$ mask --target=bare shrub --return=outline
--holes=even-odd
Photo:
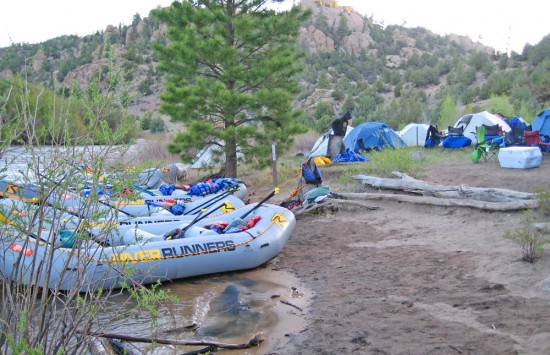
[[[307,132],[309,133],[302,134],[296,137],[293,149],[294,154],[295,153],[304,153],[310,151],[319,137],[317,133],[311,132]]]
[[[524,261],[532,263],[542,256],[544,249],[544,244],[550,242],[549,236],[545,235],[536,229],[534,225],[536,219],[534,211],[527,211],[520,227],[512,231],[507,230],[504,237],[515,242],[522,248],[522,258]]]
[[[128,153],[123,158],[127,165],[155,162],[155,165],[161,166],[180,161],[181,160],[179,156],[168,152],[167,146],[170,140],[168,137],[163,139],[153,140],[148,140],[138,139],[136,143]]]
[[[118,117],[121,123],[114,131],[106,124],[106,120],[120,101],[118,85],[122,84],[122,75],[111,67],[105,79],[108,83],[100,83],[99,79],[93,81],[84,93],[75,93],[71,97],[80,97],[79,105],[86,108],[86,118],[91,129],[83,137],[71,135],[67,123],[69,119],[53,109],[51,121],[57,123],[46,129],[58,130],[65,130],[63,143],[46,146],[35,132],[39,119],[31,102],[39,103],[40,97],[29,97],[28,90],[23,90],[17,107],[19,111],[9,117],[10,126],[4,126],[2,132],[15,141],[20,141],[19,133],[29,138],[24,147],[25,157],[18,157],[22,171],[15,182],[19,186],[31,184],[36,187],[36,199],[4,199],[14,202],[11,206],[2,205],[0,222],[0,354],[72,354],[89,353],[88,345],[92,339],[90,332],[100,332],[109,328],[116,320],[131,316],[139,308],[149,311],[156,309],[160,303],[172,299],[161,290],[143,287],[138,282],[128,286],[128,290],[139,289],[138,293],[121,292],[117,290],[94,288],[89,275],[105,272],[105,278],[98,277],[100,282],[120,276],[132,280],[132,267],[120,263],[95,259],[104,249],[112,234],[117,216],[116,211],[102,209],[97,196],[83,199],[83,203],[63,208],[70,201],[79,197],[68,192],[86,182],[93,190],[102,185],[101,178],[109,161],[108,157],[125,156],[126,148],[118,145],[121,138],[136,124],[128,117]],[[92,175],[82,175],[79,166],[82,161],[91,163]],[[106,228],[99,228],[97,233],[86,232],[90,225],[98,225],[99,218]],[[9,148],[9,142],[1,141],[0,156]],[[8,165],[0,167],[3,179],[10,172]],[[128,181],[120,183],[120,188],[135,178],[135,174],[127,173]],[[99,137],[105,145],[93,145],[94,137]],[[67,230],[73,239],[71,243],[63,239]],[[86,255],[83,251],[96,251],[98,255]],[[110,305],[116,295],[117,307]],[[140,297],[136,305],[134,297]],[[4,114],[0,106],[0,117]]]

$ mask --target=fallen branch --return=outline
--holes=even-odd
[[[371,206],[360,202],[351,200],[347,200],[332,198],[327,198],[323,201],[325,201],[328,203],[338,204],[345,205],[350,205],[362,207],[371,210],[376,210],[380,208],[376,206]]]
[[[131,344],[124,344],[118,339],[113,338],[109,339],[105,339],[108,341],[110,345],[113,350],[112,354],[116,354],[135,355],[140,355],[141,353],[137,348],[134,352],[134,350],[130,348]]]
[[[173,328],[171,329],[163,330],[162,333],[168,334],[185,332],[186,331],[195,331],[201,327],[198,324],[194,323],[191,324],[186,326]]]
[[[264,332],[258,332],[246,343],[238,344],[201,340],[196,341],[186,340],[176,340],[140,337],[126,335],[113,333],[97,332],[99,333],[89,333],[88,335],[95,337],[112,338],[131,342],[150,343],[173,345],[212,346],[217,348],[234,349],[244,349],[259,345],[260,343],[264,341],[266,337]],[[81,331],[77,331],[78,333],[82,333]]]
[[[283,299],[280,299],[280,302],[284,304],[288,305],[297,309],[300,311],[304,311],[303,310],[302,308],[291,303],[290,302]]]
[[[489,202],[476,200],[462,199],[445,199],[427,196],[416,196],[393,194],[369,193],[338,193],[341,195],[350,199],[363,200],[380,200],[404,202],[449,207],[453,206],[464,207],[470,207],[483,210],[496,211],[514,211],[537,208],[538,204],[538,200],[519,200],[511,202]]]
[[[88,340],[88,348],[91,354],[93,355],[110,354],[114,354],[114,349],[108,343],[106,344],[96,337],[93,337]]]
[[[212,346],[208,346],[208,347],[200,349],[194,351],[186,352],[180,355],[193,355],[208,354],[215,353],[213,352],[217,349],[216,348]]]

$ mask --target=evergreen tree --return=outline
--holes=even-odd
[[[330,30],[327,18],[322,12],[319,12],[319,13],[316,18],[314,24],[315,27],[326,35],[327,33],[328,35]]]
[[[342,15],[340,15],[339,19],[338,26],[335,33],[334,39],[336,44],[341,47],[343,43],[343,39],[351,33],[348,26],[348,21],[346,17]]]
[[[168,25],[168,44],[154,46],[159,62],[159,69],[166,73],[166,87],[162,97],[161,111],[175,120],[182,120],[186,125],[187,131],[179,133],[168,149],[173,153],[180,153],[185,160],[190,161],[193,150],[214,144],[223,149],[225,160],[225,174],[237,177],[237,147],[248,161],[264,165],[270,162],[271,144],[276,143],[279,151],[289,147],[294,134],[299,133],[304,129],[296,122],[301,112],[292,108],[293,95],[299,91],[296,76],[301,70],[300,59],[304,54],[296,49],[296,40],[301,23],[311,14],[294,5],[289,11],[279,12],[266,9],[267,0],[185,0],[181,2],[174,2],[170,7],[153,11],[157,18]]]

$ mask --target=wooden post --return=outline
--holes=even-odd
[[[278,182],[277,179],[277,173],[276,154],[276,145],[274,144],[272,144],[272,153],[273,171],[273,181],[274,187],[277,187]]]

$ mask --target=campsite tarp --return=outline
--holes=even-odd
[[[212,144],[206,147],[205,147],[196,154],[195,159],[192,164],[187,167],[189,169],[218,168],[221,167],[225,162],[224,150],[221,146]],[[237,147],[237,156],[240,160],[243,156],[241,152],[240,147]]]
[[[318,139],[313,146],[310,152],[305,154],[305,156],[313,157],[320,156],[328,156],[328,149],[329,137],[332,133],[333,135],[333,130],[331,128],[329,131],[318,138]],[[353,127],[349,126],[348,126],[346,131],[346,135],[353,130]]]
[[[540,133],[540,135],[550,136],[550,107],[538,114],[534,119],[532,123],[532,129],[534,130],[538,130]]]
[[[427,137],[427,133],[429,128],[428,124],[413,123],[409,123],[408,125],[404,127],[401,131],[396,132],[398,135],[404,142],[408,146],[424,146]]]
[[[344,138],[344,142],[346,149],[349,149],[355,152],[359,152],[363,150],[390,148],[400,148],[405,146],[405,144],[397,134],[397,133],[384,123],[380,122],[367,122],[361,124],[356,127]]]
[[[465,115],[458,119],[454,126],[455,128],[464,127],[463,135],[471,139],[472,144],[476,144],[477,140],[475,136],[476,128],[484,124],[490,126],[497,124],[502,127],[502,131],[507,132],[511,131],[510,127],[504,120],[497,116],[487,111],[482,111],[482,112],[470,114]]]
[[[222,148],[216,145],[211,145],[204,148],[197,154],[195,159],[193,163],[188,167],[191,169],[212,168],[217,167],[221,165],[221,160],[223,160],[223,153]]]

